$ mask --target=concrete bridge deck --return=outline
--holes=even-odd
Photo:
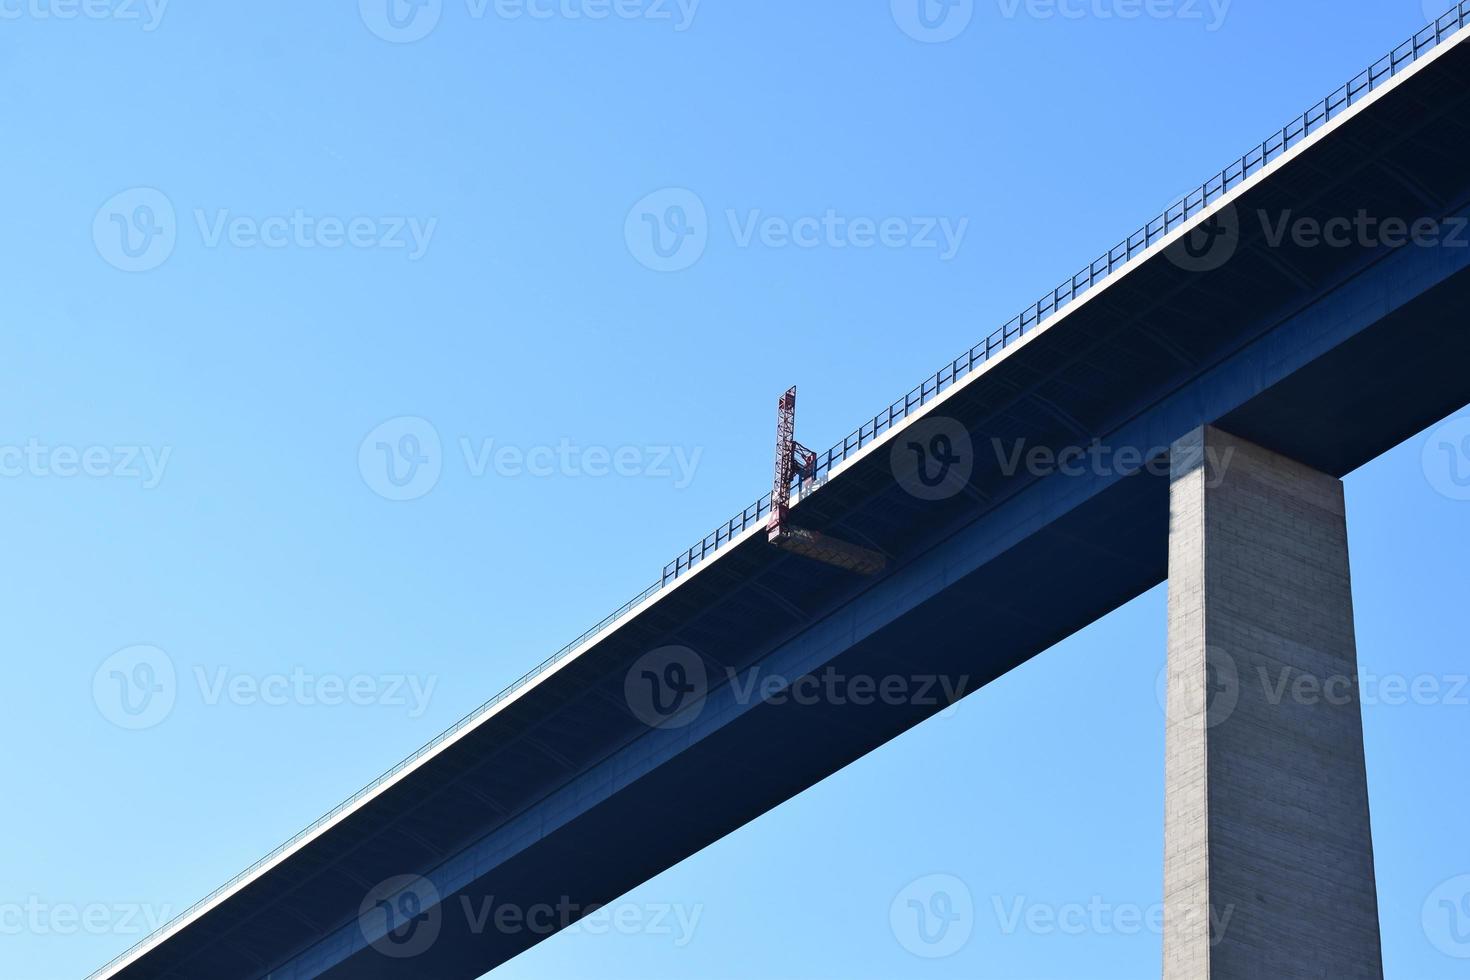
[[[822,481],[793,511],[801,525],[883,551],[890,570],[870,580],[767,547],[759,505],[678,562],[627,613],[429,747],[262,864],[96,975],[123,978],[476,977],[545,937],[547,931],[489,929],[463,910],[494,903],[584,910],[608,902],[944,708],[946,697],[918,698],[919,679],[935,678],[927,694],[975,690],[1164,580],[1168,572],[1169,468],[1143,465],[1188,433],[1209,424],[1339,477],[1470,401],[1470,250],[1451,239],[1470,240],[1470,52],[1464,18],[1340,100],[1321,104],[1214,181],[1122,256],[1052,294],[985,356],[968,355],[939,374],[903,412],[883,415],[821,460]],[[752,697],[744,682],[754,677],[901,678],[914,696],[895,699]],[[1357,216],[1434,222],[1436,242],[1400,245],[1353,235],[1340,247],[1278,230]],[[967,477],[949,497],[918,489],[898,459],[940,432],[955,433]],[[1096,446],[1134,464],[1012,471],[1016,451]],[[677,715],[649,720],[637,693],[641,680],[699,675]],[[377,908],[418,919],[433,940],[414,950],[384,938]]]

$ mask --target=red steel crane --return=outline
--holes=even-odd
[[[804,493],[814,485],[817,454],[794,440],[797,389],[793,386],[778,401],[777,446],[770,516],[767,528],[769,542],[780,548],[808,558],[865,575],[876,574],[886,566],[886,559],[878,552],[813,531],[795,527],[790,524],[791,488],[794,478],[800,475]]]

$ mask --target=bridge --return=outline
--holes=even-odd
[[[1470,44],[1468,0],[1299,116],[829,450],[787,469],[793,525],[882,558],[865,575],[770,543],[768,494],[667,565],[659,581],[534,671],[94,976],[125,980],[476,977],[746,823],[1163,581],[1170,580],[1164,944],[1165,977],[1382,976],[1340,477],[1470,402]],[[1311,704],[1274,703],[1251,683],[1257,668],[1346,681],[1347,697]],[[1234,912],[1223,932],[1204,913],[1227,904]]]

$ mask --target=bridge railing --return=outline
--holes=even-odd
[[[1459,4],[1251,150],[1036,302],[818,457],[817,476],[819,480],[840,464],[1083,295],[1254,174],[1470,24],[1470,0],[1462,0]],[[506,700],[578,648],[767,517],[771,500],[769,492],[667,565],[656,582],[409,756],[249,867],[86,978],[95,980],[311,835],[480,718],[487,710]]]
[[[1464,1],[1287,124],[1087,266],[1041,298],[982,341],[818,457],[818,479],[1015,342],[1093,289],[1182,225],[1354,105],[1470,23],[1470,0]],[[661,582],[666,585],[702,563],[769,512],[769,494],[665,565]]]
[[[551,667],[564,659],[575,649],[622,618],[635,607],[659,591],[662,584],[655,583],[581,635],[532,669],[426,744],[279,846],[126,951],[90,975],[86,980],[96,980],[135,951],[169,930],[176,923],[189,917],[264,867],[368,796],[448,740],[468,727],[486,711],[509,698]]]

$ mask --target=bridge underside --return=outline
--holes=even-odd
[[[545,931],[478,928],[461,903],[586,909],[604,904],[910,728],[944,706],[943,701],[774,703],[742,697],[726,671],[795,678],[830,668],[849,677],[942,677],[970,692],[1163,581],[1168,571],[1169,483],[1167,467],[1124,475],[1105,467],[1078,475],[1007,473],[1001,462],[1018,448],[1104,445],[1156,456],[1185,434],[1209,423],[1338,477],[1470,402],[1469,248],[1272,245],[1268,231],[1282,217],[1470,218],[1470,46],[1457,45],[1239,198],[1240,248],[1221,268],[1191,273],[1160,254],[1127,271],[933,408],[970,431],[976,452],[969,490],[945,501],[922,501],[897,485],[886,447],[859,459],[794,509],[800,525],[886,553],[890,571],[869,580],[771,548],[760,534],[726,550],[657,601],[179,933],[111,975],[126,978],[476,977],[545,937]],[[712,682],[703,710],[681,728],[650,729],[628,709],[623,682],[638,657],[672,643],[697,651]],[[411,958],[388,957],[368,942],[358,912],[375,884],[400,875],[423,875],[441,898],[437,940]]]

